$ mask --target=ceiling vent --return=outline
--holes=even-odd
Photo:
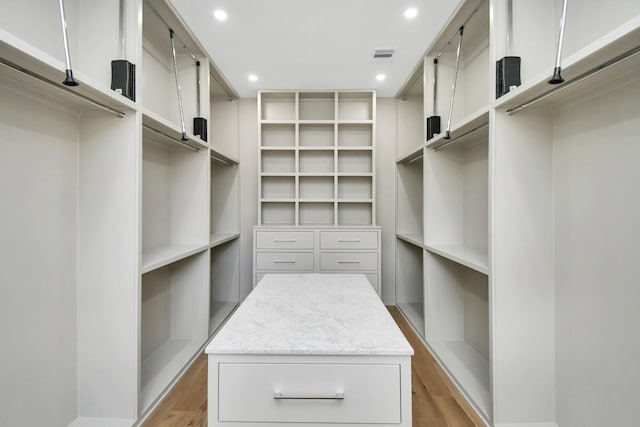
[[[374,54],[374,59],[391,59],[395,51],[395,49],[375,49]]]

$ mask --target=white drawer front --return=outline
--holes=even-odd
[[[313,253],[281,252],[268,252],[266,253],[257,253],[257,270],[282,271],[313,271],[314,267],[313,262]]]
[[[219,364],[219,421],[236,422],[261,422],[284,423],[290,422],[323,423],[399,423],[401,418],[400,391],[400,365],[350,365],[328,364]]]
[[[375,231],[320,231],[320,249],[378,249],[378,233]]]
[[[363,253],[345,252],[338,253],[328,252],[320,254],[320,267],[321,271],[373,271],[377,270],[378,260],[378,254],[374,252]]]
[[[314,231],[256,231],[256,249],[314,249]]]

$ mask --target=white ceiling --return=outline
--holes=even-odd
[[[395,96],[437,34],[458,4],[460,0],[170,0],[207,51],[228,81],[241,97],[255,97],[258,89],[376,89],[379,96]],[[396,48],[393,59],[373,60],[375,48]],[[228,12],[228,19],[220,23],[212,14],[217,8]],[[410,7],[418,8],[418,15],[410,21],[404,17],[404,11]],[[260,80],[252,83],[248,80],[248,74],[256,74]],[[380,73],[386,74],[386,81],[378,82],[375,76]]]

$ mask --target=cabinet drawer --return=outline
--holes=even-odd
[[[378,249],[378,231],[320,231],[320,249]]]
[[[314,231],[256,231],[256,249],[314,249]]]
[[[313,253],[281,252],[269,252],[265,253],[257,253],[256,256],[257,259],[256,264],[257,270],[284,271],[313,271],[314,267],[313,262]]]
[[[218,397],[219,421],[235,422],[308,423],[371,423],[376,424],[400,422],[400,365],[300,364],[219,364],[219,393]]]
[[[342,252],[338,253],[329,252],[320,254],[320,271],[373,271],[377,270],[378,260],[378,254],[374,252],[357,253],[353,252]]]

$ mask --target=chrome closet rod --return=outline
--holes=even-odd
[[[196,152],[200,152],[200,149],[191,146],[187,144],[183,141],[153,127],[143,123],[142,127],[155,133],[173,142],[175,142],[184,147]]]
[[[640,53],[640,46],[635,47],[605,62],[600,65],[589,70],[568,81],[560,86],[557,86],[546,92],[533,98],[532,99],[506,111],[507,115],[511,115],[525,108],[535,104],[553,95],[578,83],[583,80],[599,73]]]
[[[0,64],[1,64],[11,69],[48,85],[54,88],[69,94],[70,95],[118,117],[119,118],[123,118],[126,114],[123,112],[115,109],[99,102],[87,96],[74,91],[32,71],[11,62],[3,58],[0,58]]]
[[[437,151],[442,148],[446,147],[455,142],[466,137],[467,136],[472,134],[488,126],[490,124],[487,122],[474,128],[457,137],[449,139],[447,139],[445,143],[437,147],[433,148],[434,151]]]
[[[220,162],[228,166],[236,166],[236,164],[231,162],[219,156],[213,155],[212,153],[211,157],[215,160]]]

